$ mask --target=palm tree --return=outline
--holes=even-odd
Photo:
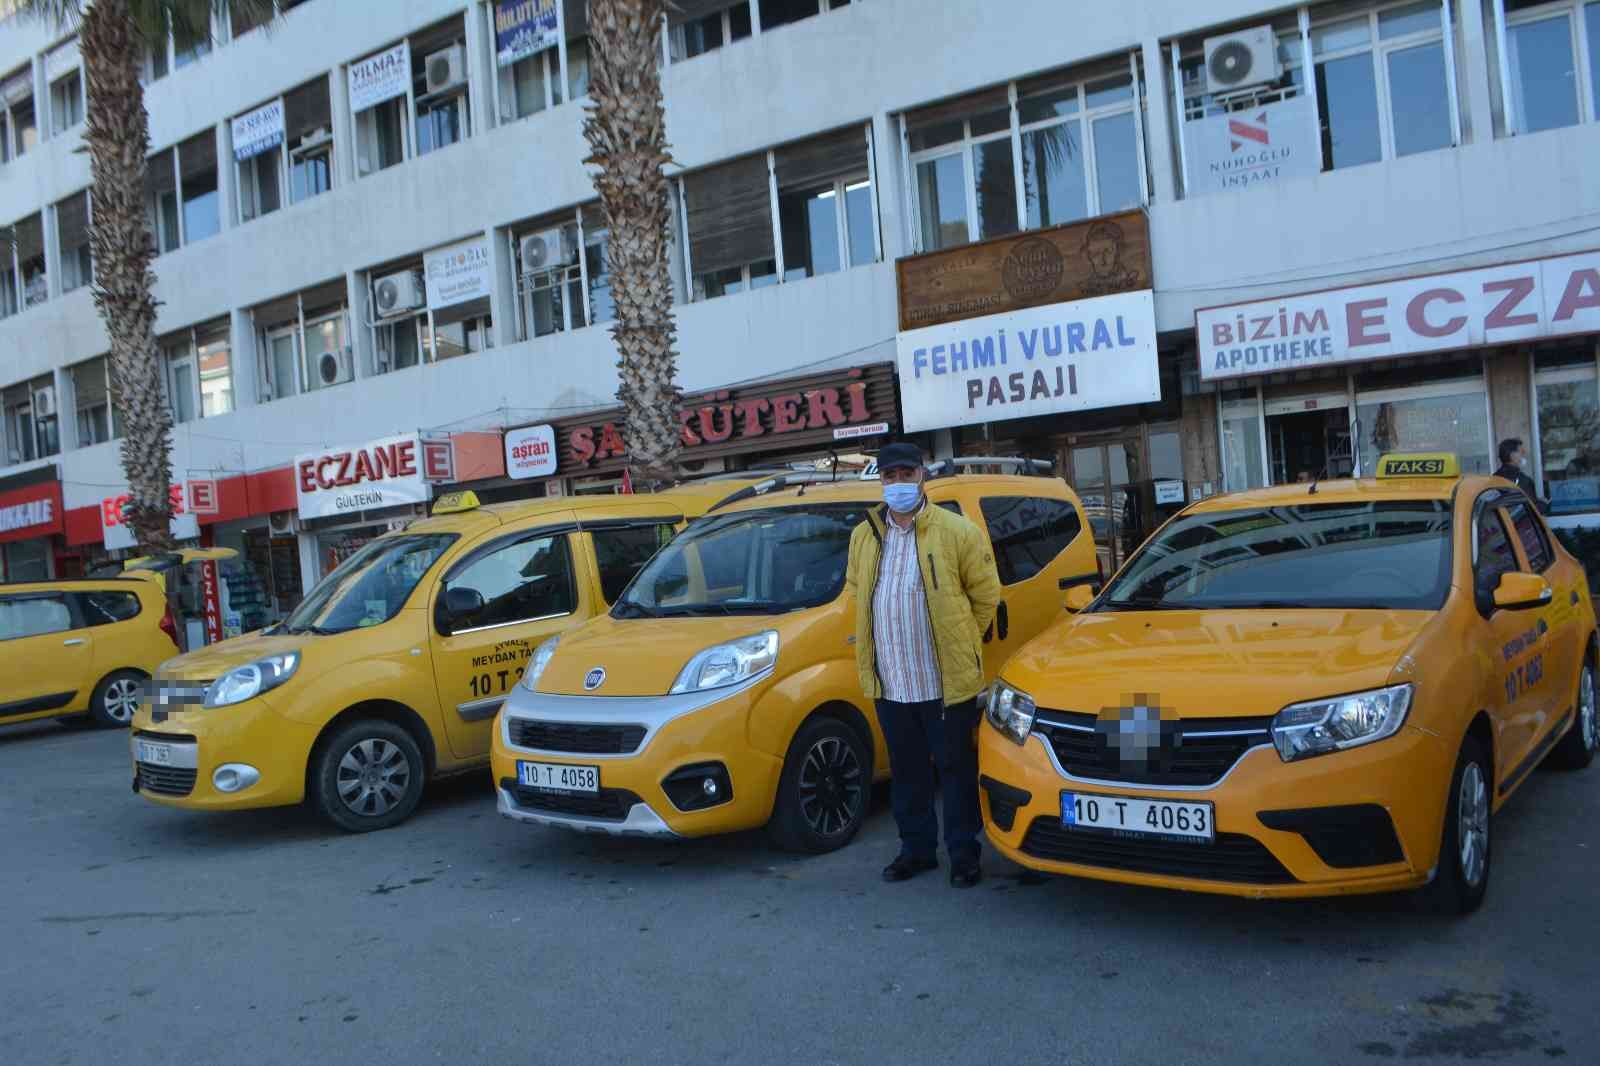
[[[269,0],[41,0],[22,0],[21,8],[65,26],[77,23],[87,90],[85,141],[91,161],[93,216],[89,233],[94,265],[93,297],[110,339],[111,399],[122,419],[121,458],[131,497],[127,519],[142,553],[171,550],[171,413],[163,397],[159,356],[154,333],[156,315],[151,264],[155,251],[144,208],[149,148],[148,120],[140,77],[143,56],[149,47],[165,47],[169,27],[208,40],[211,16],[228,10],[260,17],[271,13]]]
[[[679,413],[682,398],[676,384],[675,326],[672,314],[673,291],[669,267],[669,184],[663,169],[671,160],[667,144],[659,66],[664,0],[590,0],[591,59],[590,102],[583,130],[592,154],[584,161],[599,168],[595,181],[608,229],[611,283],[616,315],[612,333],[620,356],[618,397],[625,410],[629,463],[636,479],[662,481],[674,477],[681,448]]]

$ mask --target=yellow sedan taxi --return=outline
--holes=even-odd
[[[1595,698],[1596,620],[1582,566],[1557,542],[1525,494],[1498,478],[1459,475],[1454,455],[1384,456],[1373,479],[1292,485],[1218,497],[1189,506],[1151,537],[1098,596],[1068,595],[1076,614],[1018,652],[990,690],[980,738],[980,789],[989,837],[1004,856],[1035,870],[1147,885],[1258,897],[1307,896],[1427,887],[1440,909],[1466,913],[1481,903],[1490,877],[1492,815],[1543,761],[1582,769],[1598,746]]]
[[[338,827],[355,832],[391,827],[413,812],[426,779],[481,767],[487,762],[492,719],[538,643],[606,609],[636,572],[687,518],[698,515],[748,481],[706,480],[658,494],[555,498],[480,506],[471,492],[441,498],[432,516],[369,542],[321,581],[282,624],[164,662],[151,685],[151,697],[135,716],[131,741],[135,790],[155,803],[192,809],[229,810],[296,804],[305,800]]]

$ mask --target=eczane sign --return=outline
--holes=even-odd
[[[1357,362],[1423,352],[1458,349],[1600,331],[1600,250],[1570,255],[1201,310],[1195,314],[1201,376],[1207,380]]]
[[[425,476],[420,437],[414,433],[376,440],[362,445],[337,448],[298,456],[294,467],[298,514],[303,519],[356,514],[362,511],[427,502],[431,496],[431,486]]]

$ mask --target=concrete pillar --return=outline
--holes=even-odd
[[[47,280],[47,299],[54,300],[63,294],[63,270],[61,257],[59,253],[59,232],[56,222],[56,213],[53,205],[43,205],[41,209],[41,228],[46,266]]]
[[[468,75],[471,134],[477,136],[487,132],[493,124],[494,80],[497,74],[493,56],[493,36],[489,31],[488,19],[491,7],[473,2],[468,8],[465,19],[465,29]]]
[[[263,385],[256,335],[252,317],[246,310],[235,309],[230,312],[230,338],[235,408],[253,407],[261,402]]]
[[[911,253],[907,222],[911,206],[904,202],[905,178],[905,160],[902,154],[898,119],[887,113],[876,113],[872,119],[875,176],[878,184],[873,191],[877,200],[884,261],[891,261]]]
[[[221,206],[219,213],[220,226],[224,231],[241,225],[238,191],[238,168],[234,159],[230,119],[218,123],[216,129],[218,180],[218,189]],[[289,146],[285,143],[279,150],[286,153]]]
[[[1492,141],[1494,134],[1492,83],[1498,80],[1498,66],[1490,60],[1490,38],[1493,33],[1492,18],[1485,19],[1484,5],[1474,0],[1465,0],[1453,6],[1460,28],[1461,47],[1458,51],[1457,69],[1463,140],[1468,143]]]
[[[350,109],[345,68],[340,66],[329,73],[330,106],[333,135],[335,140],[334,151],[335,185],[350,185],[356,180],[357,133]]]
[[[1215,395],[1210,393],[1197,393],[1183,397],[1182,425],[1180,429],[1184,475],[1190,489],[1210,481],[1213,491],[1221,491],[1222,470],[1217,421],[1217,405]]]
[[[1172,134],[1173,120],[1171,113],[1172,96],[1168,83],[1170,63],[1163,63],[1164,50],[1158,40],[1148,39],[1142,43],[1142,64],[1145,83],[1145,109],[1144,126],[1147,160],[1150,173],[1152,202],[1175,201],[1177,197],[1177,168],[1174,158]]]
[[[364,272],[346,271],[345,276],[349,314],[349,340],[352,350],[355,378],[360,379],[372,376],[376,373],[373,331],[367,326],[373,317],[370,305],[370,292]]]
[[[514,343],[523,338],[518,335],[514,265],[507,232],[499,229],[490,229],[485,236],[489,250],[491,275],[490,310],[493,325],[495,346]]]
[[[58,367],[53,372],[53,378],[56,401],[58,436],[62,453],[79,448],[80,439],[77,422],[77,403],[72,391],[70,373],[66,368]]]
[[[1489,443],[1491,469],[1498,464],[1497,448],[1500,441],[1512,437],[1522,439],[1530,455],[1534,452],[1532,441],[1532,384],[1530,379],[1529,350],[1525,345],[1490,350],[1484,357],[1485,381],[1487,387],[1493,438]]]

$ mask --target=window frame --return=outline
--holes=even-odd
[[[64,135],[84,123],[86,109],[86,87],[82,67],[74,67],[49,83],[51,137]],[[72,94],[69,107],[70,121],[62,122],[60,103],[67,99],[67,94],[60,91],[70,79],[76,82],[76,91]]]
[[[1003,588],[1009,588],[1035,579],[1044,574],[1077,540],[1088,526],[1084,516],[1069,500],[1037,495],[1014,495],[999,494],[980,497],[978,503],[984,531],[989,540]],[[1009,552],[1002,548],[1002,541],[996,537],[987,505],[992,502],[1000,505],[1013,504],[1040,503],[1064,509],[1070,515],[1076,528],[1056,552],[1043,562],[1030,574],[1016,577],[1016,569]],[[1032,543],[1039,543],[1046,539],[1047,527],[1060,519],[1051,518],[1047,524],[1035,525]]]
[[[1514,529],[1509,525],[1503,508],[1511,493],[1500,489],[1488,489],[1481,493],[1474,501],[1471,513],[1471,529],[1472,533],[1471,552],[1472,587],[1476,593],[1480,591],[1480,586],[1485,575],[1481,568],[1485,562],[1482,550],[1480,523],[1486,515],[1491,514],[1500,527],[1512,552],[1513,565],[1510,570],[1499,571],[1496,576],[1510,572],[1521,572],[1523,566]],[[1481,611],[1483,602],[1479,596],[1479,606]],[[1490,615],[1494,611],[1491,600]]]
[[[57,602],[66,610],[69,622],[65,628],[26,633],[13,637],[0,636],[0,643],[72,632],[85,627],[84,622],[72,595],[65,592],[31,592],[0,595],[0,603],[10,604],[23,602],[44,601]]]
[[[1525,569],[1529,572],[1542,575],[1549,571],[1556,559],[1550,536],[1532,501],[1523,494],[1520,499],[1506,498],[1501,506],[1506,518],[1510,520],[1513,538]],[[1519,528],[1516,513],[1518,509],[1525,513],[1531,524],[1534,536],[1538,542],[1542,555],[1542,565],[1538,564],[1531,554]]]
[[[1600,41],[1589,39],[1587,9],[1595,5],[1594,0],[1557,0],[1507,13],[1504,0],[1493,0],[1495,45],[1498,53],[1498,73],[1502,128],[1506,137],[1523,135],[1516,117],[1521,108],[1519,87],[1512,78],[1509,49],[1510,32],[1517,27],[1564,16],[1567,22],[1574,69],[1573,90],[1578,93],[1576,127],[1600,121],[1600,86],[1595,85],[1594,52],[1600,49]],[[1559,125],[1540,132],[1572,127]]]
[[[572,537],[578,528],[574,522],[520,530],[494,539],[470,551],[450,566],[438,579],[433,614],[434,629],[442,637],[456,637],[484,632],[511,626],[526,625],[575,615],[583,604],[582,593],[577,573],[576,550]],[[544,615],[459,629],[449,627],[444,609],[446,596],[451,583],[484,559],[528,542],[546,539],[563,543],[567,569],[567,585],[571,606],[568,610]]]
[[[67,368],[74,395],[74,408],[79,448],[91,447],[112,442],[120,438],[119,426],[111,391],[111,383],[109,367],[109,356],[102,355]],[[75,372],[81,367],[91,365],[97,362],[101,365],[105,390],[102,403],[85,404],[79,390]],[[86,440],[85,430],[93,425],[86,417],[86,411],[91,413],[101,408],[105,408],[105,424],[106,434],[103,440],[92,439],[97,434],[91,433]]]
[[[198,360],[191,330],[184,330],[175,338],[159,345],[163,367],[164,389],[174,425],[182,424],[196,420],[201,417],[200,393],[198,379]],[[180,417],[179,400],[179,368],[187,368],[189,378],[188,399],[188,417]]]

